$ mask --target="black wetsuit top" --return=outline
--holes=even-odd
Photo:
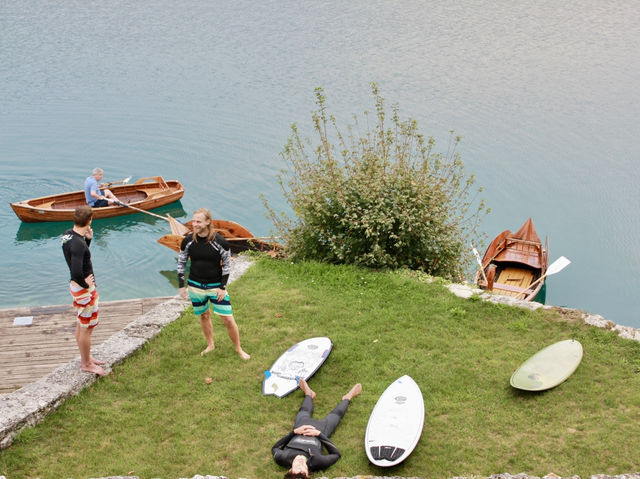
[[[307,466],[310,471],[325,469],[332,465],[340,459],[341,455],[337,448],[323,432],[317,437],[298,435],[291,431],[290,433],[279,440],[272,448],[272,453],[277,464],[286,468],[290,468],[294,458],[299,455],[304,455],[307,459]],[[326,448],[329,454],[323,455],[322,453],[323,444]]]
[[[64,234],[62,238],[62,248],[64,256],[70,271],[71,277],[70,279],[74,281],[83,288],[90,288],[84,279],[93,273],[91,258],[89,247],[91,240],[79,234],[72,229],[68,229]]]
[[[184,239],[181,244],[181,250],[179,254],[177,268],[179,283],[179,287],[183,287],[187,260],[191,257],[189,279],[199,283],[210,284],[220,283],[222,288],[226,286],[230,272],[230,264],[231,260],[230,245],[221,235],[217,233],[212,241],[208,242],[203,238],[199,238],[197,242],[193,238],[193,234],[189,233]]]

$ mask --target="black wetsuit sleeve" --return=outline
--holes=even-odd
[[[223,236],[216,232],[215,242],[216,241],[222,249],[220,252],[222,266],[221,275],[221,288],[225,290],[229,279],[231,266],[231,259],[230,244]]]
[[[331,442],[327,436],[322,433],[318,436],[318,438],[327,450],[328,454],[319,456],[315,455],[310,458],[308,463],[310,469],[315,470],[325,469],[336,463],[341,458],[341,454],[337,447]]]
[[[279,440],[272,448],[272,452],[275,462],[281,466],[289,468],[291,465],[292,458],[290,456],[284,448],[295,435],[295,434],[292,430],[291,432]]]
[[[70,267],[71,279],[83,288],[88,289],[89,287],[88,282],[87,284],[83,275],[83,257],[72,254]]]
[[[85,289],[89,288],[89,284],[85,282],[84,267],[85,247],[81,242],[86,240],[75,238],[68,242],[69,254],[69,265],[71,280],[72,280]]]
[[[185,285],[185,278],[186,266],[189,254],[187,247],[192,240],[192,235],[188,234],[181,243],[177,266],[178,280],[179,288],[183,288]]]

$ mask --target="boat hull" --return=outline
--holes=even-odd
[[[149,210],[161,207],[181,199],[184,194],[184,189],[180,182],[173,180],[166,181],[160,177],[141,178],[132,185],[112,186],[108,188],[122,201],[137,209]],[[86,205],[84,191],[70,192],[11,203],[12,208],[21,221],[30,223],[41,222],[53,222],[72,221],[75,208],[82,205]],[[93,219],[107,218],[135,213],[135,209],[124,206],[106,206],[108,207],[93,208]]]
[[[232,253],[236,254],[247,250],[268,252],[272,251],[276,252],[282,249],[282,246],[276,243],[266,241],[254,237],[252,233],[241,225],[232,221],[213,219],[212,222],[216,231],[229,241]],[[179,253],[182,241],[184,236],[176,234],[169,234],[158,239],[157,242]],[[191,221],[184,224],[190,231],[192,230]]]
[[[477,271],[475,281],[477,285],[496,294],[515,297],[527,301],[537,300],[544,302],[544,281],[539,280],[546,272],[548,264],[548,238],[544,247],[535,230],[532,220],[528,219],[518,232],[514,233],[508,230],[501,233],[493,240],[487,249],[482,260],[482,270]]]

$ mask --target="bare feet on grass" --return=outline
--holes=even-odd
[[[238,352],[237,350],[238,355],[244,360],[246,360],[250,359],[250,355],[243,350],[241,348]]]
[[[316,397],[316,393],[311,389],[307,383],[303,378],[299,378],[299,379],[298,383],[300,388],[305,394],[309,396],[313,399]]]
[[[355,397],[361,393],[362,389],[362,387],[360,383],[356,383],[349,392],[342,397],[342,399],[352,400]]]
[[[202,351],[201,351],[200,355],[203,356],[204,356],[209,353],[215,349],[215,347],[214,345],[210,345],[208,346]]]

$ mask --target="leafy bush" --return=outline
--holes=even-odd
[[[295,123],[291,128],[292,132],[281,155],[287,166],[278,177],[286,199],[296,217],[292,219],[285,213],[277,214],[263,197],[267,213],[286,245],[287,254],[294,259],[311,259],[335,263],[346,263],[378,268],[393,268],[406,267],[457,280],[471,261],[469,241],[478,239],[477,228],[480,218],[489,211],[482,200],[474,207],[476,197],[481,188],[473,193],[474,176],[465,176],[462,159],[455,149],[461,139],[452,134],[447,154],[433,152],[435,141],[420,134],[415,119],[400,120],[398,105],[393,105],[389,127],[383,98],[379,94],[377,84],[371,83],[371,89],[375,104],[375,114],[364,111],[364,128],[356,117],[343,134],[333,115],[328,114],[323,88],[315,89],[317,109],[312,115],[314,129],[319,141],[316,145],[301,136]]]

